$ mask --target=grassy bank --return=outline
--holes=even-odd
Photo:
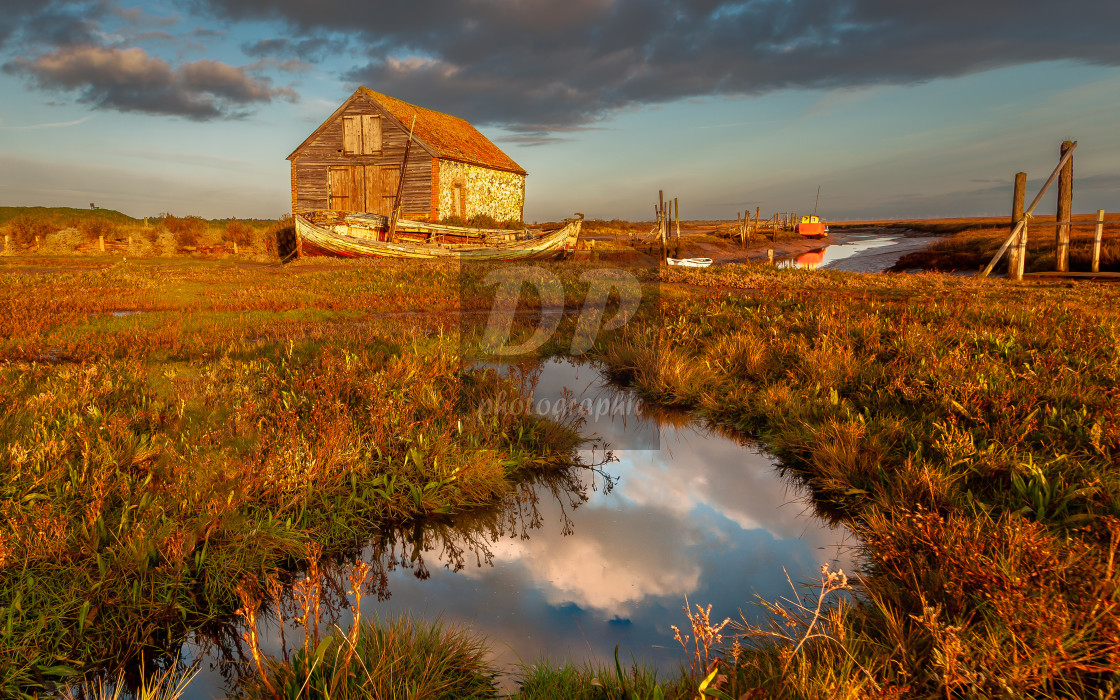
[[[460,408],[509,387],[496,375],[460,371],[454,323],[438,313],[454,304],[455,269],[429,266],[298,264],[287,268],[187,260],[161,265],[151,261],[118,263],[102,270],[52,274],[0,274],[0,463],[6,475],[0,495],[0,694],[31,693],[86,667],[133,657],[142,650],[176,649],[189,629],[232,613],[242,603],[238,589],[262,592],[279,573],[299,566],[312,553],[336,550],[394,524],[494,503],[527,473],[565,466],[577,439],[569,429],[520,415],[474,417]],[[406,314],[417,309],[436,313],[419,319]]]
[[[1120,292],[1107,286],[1070,288],[921,276],[866,276],[727,268],[704,271],[669,271],[662,292],[663,323],[658,334],[639,329],[598,349],[615,374],[660,403],[685,407],[728,427],[761,437],[831,510],[849,520],[865,542],[869,569],[856,588],[858,604],[831,614],[803,646],[766,630],[749,629],[735,654],[731,696],[761,687],[766,696],[823,697],[881,694],[911,696],[1112,696],[1120,688],[1115,670],[1120,664],[1120,575],[1114,561],[1120,541],[1120,474],[1114,469],[1120,449],[1120,319],[1115,315]]]
[[[207,220],[197,216],[177,216],[168,212],[137,220],[114,210],[55,207],[0,207],[0,234],[6,244],[0,251],[2,256],[41,257],[72,257],[77,255],[97,257],[148,257],[180,254],[216,256],[238,255],[243,258],[266,260],[275,259],[277,232],[291,225],[287,220]]]
[[[175,649],[188,629],[239,610],[254,612],[281,574],[399,523],[493,503],[522,479],[566,465],[575,438],[567,428],[514,415],[473,422],[465,406],[509,388],[494,373],[459,372],[453,310],[459,306],[458,270],[426,264],[311,260],[284,267],[215,260],[132,260],[89,268],[60,258],[49,262],[58,274],[0,274],[0,462],[9,475],[0,498],[5,523],[0,535],[0,693],[30,692],[76,670],[147,647]],[[1120,451],[1120,291],[1108,287],[1023,284],[936,276],[869,276],[749,267],[664,271],[658,318],[641,315],[593,348],[615,376],[660,403],[681,407],[764,441],[833,513],[848,520],[866,545],[868,572],[852,584],[855,603],[822,611],[772,608],[779,626],[759,631],[742,622],[736,644],[725,629],[719,690],[731,697],[1111,696],[1120,659],[1120,476],[1113,467]],[[483,695],[492,670],[478,663],[478,641],[455,630],[369,621],[354,634],[350,671],[373,659],[399,660],[400,678],[440,669]],[[525,674],[525,697],[680,697],[693,693],[710,668],[707,653],[687,680],[660,682],[640,669],[534,665]],[[305,651],[303,671],[261,658],[261,678],[277,684],[306,680],[312,661],[345,656],[351,646],[340,637]],[[417,668],[410,648],[448,664]],[[559,337],[540,351],[563,353],[567,345]],[[28,265],[6,258],[0,271]],[[360,675],[324,678],[342,684]]]

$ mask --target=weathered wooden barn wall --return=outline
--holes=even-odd
[[[525,176],[517,173],[490,169],[455,161],[441,160],[439,171],[439,218],[457,216],[467,219],[480,214],[490,215],[498,221],[512,220],[521,221],[523,217],[525,189]]]
[[[407,125],[403,128],[379,105],[368,97],[357,96],[344,112],[326,124],[313,140],[301,147],[293,156],[293,210],[298,212],[320,209],[336,209],[350,211],[367,211],[388,214],[408,139]],[[402,198],[402,215],[413,220],[427,220],[434,214],[432,206],[433,194],[432,155],[414,140],[408,158]],[[344,127],[355,128],[358,124],[380,125],[381,151],[371,154],[345,153]],[[351,134],[350,144],[360,143],[368,148],[372,138],[368,130],[361,138]],[[361,114],[377,119],[360,121]],[[349,121],[345,117],[359,117]]]

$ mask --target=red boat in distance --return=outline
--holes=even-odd
[[[802,216],[800,221],[797,225],[797,232],[801,235],[806,237],[815,238],[826,237],[828,234],[828,229],[825,223],[817,216]]]

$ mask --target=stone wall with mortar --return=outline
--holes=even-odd
[[[494,170],[455,161],[441,160],[439,168],[439,219],[455,215],[456,211],[454,199],[457,193],[456,185],[460,185],[465,192],[465,211],[462,218],[468,219],[479,214],[486,214],[499,221],[522,220],[525,190],[525,176],[505,171]]]

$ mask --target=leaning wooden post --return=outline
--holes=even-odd
[[[1094,237],[1094,242],[1092,256],[1092,265],[1091,270],[1094,274],[1099,272],[1100,253],[1103,233],[1104,210],[1098,210],[1098,217]]]
[[[761,232],[759,226],[760,224],[760,206],[756,206],[754,230],[757,233]]]
[[[1072,209],[1073,174],[1073,162],[1071,156],[1066,162],[1062,169],[1058,185],[1057,221],[1056,234],[1055,266],[1056,271],[1069,272],[1069,255],[1070,225]],[[1072,147],[1072,142],[1066,141],[1061,144],[1060,154],[1064,157]]]
[[[10,241],[10,237],[7,233],[4,236],[4,251],[7,252],[9,251]]]
[[[1020,172],[1015,175],[1011,221],[1012,229],[1023,219],[1024,200],[1025,202],[1026,173]],[[1008,269],[1010,274],[1014,275],[1019,266],[1019,262],[1018,258],[1021,247],[1025,253],[1025,248],[1018,246],[1014,246],[1009,252],[1009,265]]]
[[[238,253],[238,245],[236,241],[234,241],[233,244],[233,251],[236,256]]]
[[[105,252],[105,248],[104,237],[103,235],[99,235],[99,246],[100,252]]]

